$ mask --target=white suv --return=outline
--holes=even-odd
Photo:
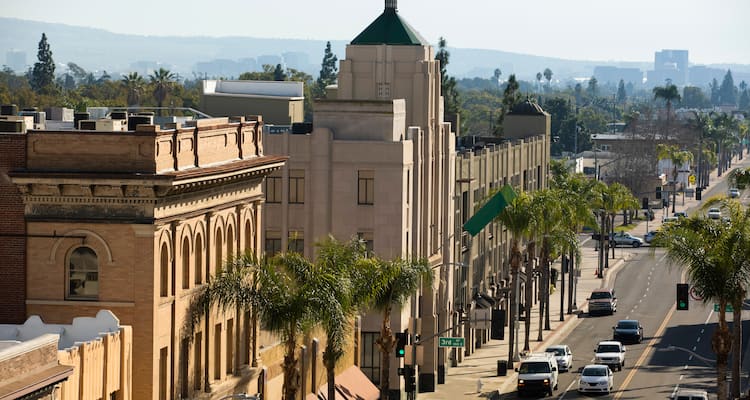
[[[625,363],[625,354],[626,348],[620,341],[600,341],[595,350],[595,363],[609,366],[613,371],[616,367],[618,371],[622,370]]]

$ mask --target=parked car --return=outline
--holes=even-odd
[[[664,217],[662,220],[662,224],[678,221],[678,218],[673,216],[667,216],[669,217]]]
[[[633,236],[627,232],[618,232],[613,235],[612,240],[613,246],[631,246],[635,248],[639,247],[644,244],[643,239]]]
[[[645,218],[646,218],[650,221],[653,221],[655,218],[655,214],[653,210],[649,209],[644,211],[643,211]]]
[[[701,390],[682,389],[677,391],[673,397],[674,400],[708,400],[708,395],[707,391]]]
[[[557,363],[559,371],[567,371],[573,368],[573,355],[571,349],[566,345],[554,345],[548,347],[544,352],[550,353],[554,353]]]
[[[688,216],[687,212],[683,211],[678,211],[673,213],[673,216],[679,219],[680,218],[687,218]]]
[[[613,340],[619,341],[623,343],[629,342],[630,343],[641,343],[643,339],[643,329],[638,320],[620,320],[613,328]]]
[[[714,208],[716,207],[712,208],[709,208],[707,215],[709,219],[720,219],[721,217],[721,210],[718,208]]]
[[[603,393],[609,394],[613,389],[613,374],[611,369],[604,365],[599,365],[594,364],[590,365],[586,365],[581,372],[578,385],[578,393],[592,392]]]
[[[617,298],[615,295],[614,289],[603,288],[593,290],[588,300],[589,315],[592,316],[598,314],[606,314],[611,315],[616,312],[617,302]]]
[[[516,370],[518,373],[517,390],[520,397],[528,393],[540,393],[553,395],[553,390],[557,389],[558,383],[558,373],[557,366],[554,354],[550,353],[533,353],[521,361],[520,365]]]
[[[644,236],[644,241],[647,243],[651,244],[653,241],[655,237],[659,232],[660,231],[654,230],[647,232]]]
[[[730,188],[728,193],[729,193],[730,198],[737,198],[740,196],[740,192],[738,188]]]
[[[595,349],[595,363],[608,366],[612,369],[622,370],[625,364],[625,356],[626,348],[620,341],[600,341]]]

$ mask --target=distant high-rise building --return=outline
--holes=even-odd
[[[684,85],[688,83],[688,50],[664,50],[655,52],[654,67],[654,71],[648,71],[648,82],[650,86],[663,85],[668,80],[677,85]]]
[[[23,73],[26,69],[27,64],[26,59],[26,54],[24,51],[16,50],[11,50],[6,53],[6,65],[17,73]]]
[[[604,84],[608,83],[617,85],[621,79],[626,83],[631,83],[636,86],[642,85],[643,81],[643,72],[638,68],[626,68],[611,66],[595,66],[593,75],[595,76],[599,83]]]

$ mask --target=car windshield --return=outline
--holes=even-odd
[[[524,362],[519,369],[519,373],[523,374],[538,373],[549,373],[550,371],[549,363],[543,362]]]
[[[636,321],[621,321],[617,323],[617,328],[624,329],[637,329],[638,327],[638,322]]]
[[[620,350],[619,346],[615,345],[599,345],[596,352],[599,353],[608,353],[619,352]]]
[[[553,353],[557,356],[563,356],[566,354],[564,349],[562,348],[549,348],[545,351],[548,352]]]
[[[582,374],[584,376],[606,376],[608,372],[606,372],[608,367],[587,367],[583,369]]]
[[[610,293],[608,292],[593,292],[591,296],[591,299],[609,299],[612,297]]]

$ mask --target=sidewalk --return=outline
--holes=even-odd
[[[457,366],[446,369],[445,384],[437,385],[435,392],[419,393],[417,399],[428,400],[493,398],[515,390],[517,375],[510,367],[506,376],[497,377],[497,360],[508,360],[509,342],[509,328],[505,327],[505,340],[490,340],[475,351],[472,355],[464,357],[463,362]],[[581,248],[582,257],[575,300],[577,314],[587,312],[587,298],[593,289],[610,286],[614,283],[618,270],[633,254],[632,249],[618,247],[615,253],[615,259],[610,259],[610,268],[604,271],[604,276],[601,280],[595,276],[597,265],[597,254],[592,246]],[[558,342],[582,321],[576,313],[564,315],[565,322],[559,321],[561,308],[560,285],[558,280],[557,290],[550,295],[550,331],[544,331],[542,343],[537,341],[539,308],[538,303],[532,308],[531,315],[530,346],[532,352],[543,351],[547,346]],[[659,229],[663,215],[672,215],[671,204],[668,210],[657,210],[655,221],[641,221],[629,231],[635,236],[642,237],[647,231]],[[696,212],[696,208],[700,206],[700,202],[692,198],[678,196],[676,203],[676,211]],[[718,177],[715,170],[710,176],[710,183],[704,192],[704,198],[706,193],[726,176]],[[750,157],[746,156],[743,160],[735,160],[731,168],[750,166]],[[519,348],[523,349],[525,333],[522,321],[518,337]],[[749,356],[744,358],[743,370],[747,370]],[[559,260],[551,266],[560,270]],[[567,307],[567,286],[565,298]]]

